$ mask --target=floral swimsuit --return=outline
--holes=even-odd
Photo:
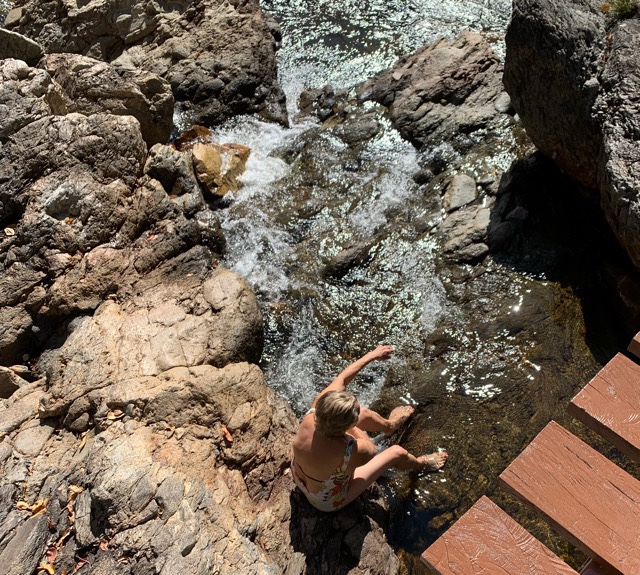
[[[294,461],[291,462],[291,472],[293,480],[303,493],[311,504],[320,511],[329,512],[337,510],[344,506],[352,476],[346,472],[351,458],[353,447],[355,443],[355,438],[347,434],[347,444],[342,462],[338,468],[325,480],[318,480],[310,476]],[[296,467],[307,477],[321,484],[320,490],[313,493],[309,491],[303,479],[298,475]],[[314,413],[315,409],[311,409],[308,413]]]

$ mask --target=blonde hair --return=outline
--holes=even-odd
[[[320,397],[316,404],[315,411],[315,420],[316,430],[322,435],[326,437],[337,437],[342,436],[345,432],[356,424],[358,420],[360,412],[360,408],[357,399],[353,393],[345,391],[330,391]]]

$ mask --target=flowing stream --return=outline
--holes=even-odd
[[[612,334],[620,331],[602,297],[599,269],[609,265],[610,250],[590,215],[579,212],[566,191],[572,185],[554,173],[554,167],[522,173],[523,158],[531,149],[513,121],[489,143],[481,141],[463,158],[446,142],[419,153],[393,129],[380,106],[352,101],[347,123],[322,123],[299,114],[298,97],[305,88],[348,89],[394,63],[397,58],[441,37],[453,37],[465,28],[482,32],[498,55],[504,57],[504,37],[512,0],[261,0],[262,7],[279,21],[284,36],[279,54],[279,80],[287,96],[291,127],[287,129],[249,117],[240,117],[215,130],[215,140],[246,144],[252,149],[241,188],[218,212],[228,245],[223,264],[244,276],[258,295],[265,319],[266,335],[262,365],[268,383],[302,415],[316,393],[347,365],[382,342],[396,348],[392,360],[367,366],[352,385],[361,402],[385,414],[398,403],[415,405],[416,413],[396,440],[415,454],[445,448],[451,456],[444,473],[421,475],[389,472],[380,482],[389,503],[391,520],[387,535],[409,574],[426,574],[418,556],[482,495],[489,494],[542,541],[576,568],[583,558],[511,498],[496,489],[495,478],[552,417],[568,425],[563,407],[620,345]],[[449,174],[466,173],[480,182],[497,182],[506,174],[520,182],[515,193],[534,225],[532,233],[522,235],[509,254],[494,254],[476,267],[448,262],[442,257],[434,228],[442,219],[440,200],[419,183],[421,167],[435,158]],[[0,0],[0,17],[4,17],[13,3]]]
[[[265,317],[266,339],[263,366],[268,383],[287,399],[298,414],[305,412],[314,395],[350,362],[382,342],[397,350],[390,362],[369,365],[353,383],[362,403],[385,413],[401,402],[416,406],[415,415],[397,441],[416,454],[445,448],[451,455],[445,473],[418,476],[390,472],[380,481],[390,505],[391,523],[387,533],[409,574],[425,573],[418,556],[483,494],[488,494],[559,555],[577,568],[583,557],[495,485],[497,476],[551,418],[582,434],[565,414],[565,404],[615,350],[615,321],[603,306],[596,262],[605,244],[590,214],[576,213],[576,203],[566,191],[570,186],[550,164],[526,172],[530,146],[512,122],[490,145],[480,142],[475,151],[461,158],[448,143],[418,152],[393,129],[380,106],[349,100],[351,123],[320,122],[300,115],[296,105],[302,89],[325,86],[346,90],[392,64],[400,56],[443,36],[452,37],[467,27],[483,33],[500,56],[504,55],[504,33],[511,9],[510,0],[434,1],[263,0],[262,7],[279,21],[284,36],[279,58],[280,81],[287,96],[291,126],[288,130],[253,118],[238,118],[216,130],[216,140],[246,144],[252,149],[241,189],[219,213],[228,244],[224,264],[244,276],[257,293]],[[515,194],[534,225],[506,255],[494,254],[478,267],[453,264],[442,258],[433,228],[442,219],[439,198],[433,199],[415,177],[428,157],[444,158],[450,174],[463,172],[481,181],[508,177],[519,181]],[[340,268],[344,253],[357,254],[350,265]],[[585,222],[581,230],[567,227],[567,220]]]
[[[399,136],[376,104],[355,104],[351,114],[359,119],[354,126],[326,125],[299,116],[296,103],[302,89],[330,84],[336,89],[349,88],[392,64],[398,57],[442,36],[451,37],[467,27],[484,33],[500,55],[511,5],[510,0],[454,1],[263,0],[262,7],[280,22],[284,40],[279,55],[280,80],[288,99],[291,127],[287,129],[252,118],[238,118],[215,130],[216,141],[243,143],[252,149],[241,189],[219,213],[228,244],[224,264],[244,276],[257,293],[265,316],[266,340],[263,365],[268,383],[287,399],[298,414],[304,413],[316,393],[350,362],[382,342],[394,346],[396,353],[390,361],[368,366],[352,387],[363,402],[384,412],[401,403],[416,405],[416,414],[399,441],[414,453],[444,447],[451,457],[445,473],[415,477],[390,472],[382,483],[391,505],[392,525],[388,534],[410,573],[422,573],[418,555],[481,495],[495,490],[495,478],[542,426],[562,411],[562,403],[598,369],[585,343],[581,303],[567,283],[546,275],[557,252],[544,244],[517,263],[492,259],[478,272],[469,266],[447,265],[438,255],[437,241],[429,231],[441,218],[440,208],[414,179],[422,161],[416,150]],[[447,144],[421,153],[443,156],[454,170],[475,175],[504,173],[522,152],[516,132],[506,128],[499,144],[467,158],[458,157]],[[331,273],[332,265],[350,248],[363,256],[340,273]],[[563,556],[573,554],[534,525],[533,531]]]
[[[268,383],[302,415],[316,393],[346,365],[382,342],[396,349],[393,359],[368,366],[352,385],[362,403],[386,413],[401,402],[416,406],[416,413],[397,441],[415,453],[447,448],[451,456],[444,473],[419,476],[389,472],[381,482],[391,507],[391,526],[387,533],[409,573],[425,573],[418,559],[421,552],[482,495],[489,493],[539,538],[575,566],[580,559],[514,502],[495,490],[495,477],[551,417],[562,421],[565,403],[598,369],[592,347],[586,344],[585,294],[596,293],[594,259],[600,240],[588,218],[557,202],[567,183],[542,176],[533,186],[525,176],[521,194],[539,230],[508,258],[494,254],[478,267],[448,263],[441,256],[434,228],[442,218],[439,198],[430,198],[416,176],[427,156],[443,158],[451,174],[462,172],[478,178],[499,179],[524,153],[518,129],[505,127],[498,141],[462,158],[446,143],[419,153],[393,129],[379,105],[352,103],[352,124],[322,124],[297,112],[300,91],[330,84],[336,89],[347,89],[391,65],[399,57],[442,36],[451,37],[467,28],[483,32],[499,55],[504,55],[504,34],[511,8],[511,0],[340,0],[262,0],[262,8],[276,17],[284,33],[279,58],[280,81],[288,99],[291,127],[286,129],[251,117],[239,117],[215,130],[216,141],[242,143],[252,148],[241,188],[218,212],[228,244],[223,264],[244,276],[258,296],[265,318],[266,336],[263,366]],[[613,321],[597,295],[601,363],[618,343],[609,338]],[[343,266],[345,253],[352,253],[351,264]],[[0,0],[0,15],[11,5]],[[586,227],[573,235],[577,221]]]

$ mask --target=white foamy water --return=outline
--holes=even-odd
[[[426,238],[417,241],[412,231],[395,225],[395,232],[382,240],[391,221],[400,217],[410,221],[409,209],[420,202],[419,191],[411,176],[419,169],[414,149],[380,116],[381,132],[364,146],[358,155],[359,169],[348,167],[354,155],[338,137],[310,122],[286,129],[251,118],[236,119],[214,133],[216,141],[242,143],[252,149],[241,188],[228,208],[219,212],[227,243],[225,265],[245,277],[258,295],[268,324],[264,371],[271,386],[288,398],[297,413],[305,412],[316,393],[352,360],[381,343],[392,344],[399,352],[391,363],[370,365],[352,385],[364,405],[372,403],[378,396],[393,361],[402,361],[402,352],[412,351],[424,335],[432,330],[445,305],[444,289],[432,270],[432,241]],[[321,274],[325,261],[353,242],[372,238],[381,234],[368,267],[357,266],[346,274],[346,282],[327,282]],[[296,148],[298,139],[311,136],[309,159],[323,179],[309,189],[304,163],[290,165],[273,155],[276,150]],[[272,305],[284,310],[289,325],[284,335],[273,315]],[[309,203],[316,205],[314,215],[302,220],[296,210]]]

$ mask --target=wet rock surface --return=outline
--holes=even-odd
[[[280,39],[277,24],[263,15],[256,0],[228,2],[220,0],[195,0],[184,3],[131,0],[123,3],[102,1],[75,5],[53,2],[17,2],[16,7],[8,16],[6,27],[38,42],[48,54],[64,52],[79,54],[118,64],[123,67],[148,71],[160,76],[170,83],[179,109],[188,115],[189,122],[213,125],[239,113],[259,113],[267,118],[285,123],[284,94],[277,83],[275,54]]]
[[[640,269],[640,212],[638,208],[640,177],[636,142],[640,134],[637,111],[638,101],[638,72],[640,65],[634,48],[640,24],[637,18],[619,20],[603,14],[598,4],[587,0],[576,0],[559,7],[547,2],[534,0],[523,0],[515,3],[513,18],[506,36],[507,54],[505,66],[505,86],[512,96],[514,106],[536,146],[558,164],[561,169],[586,186],[595,200],[599,202],[614,233],[636,267]],[[532,44],[529,40],[533,36],[543,38],[544,42]]]

